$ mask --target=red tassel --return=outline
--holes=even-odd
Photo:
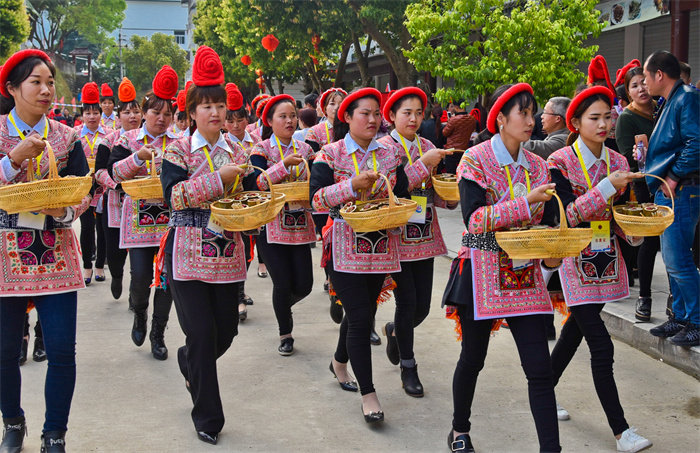
[[[462,330],[460,318],[458,312],[457,307],[453,306],[446,306],[446,318],[451,319],[455,321],[455,325],[454,330],[457,335],[457,341],[462,341]]]
[[[251,256],[249,260],[246,262],[250,263],[252,262],[255,256],[255,251],[256,237],[254,236],[248,236],[250,243],[250,252]]]
[[[565,318],[562,322],[562,326],[567,320],[570,315],[570,311],[568,306],[567,306],[562,292],[550,292],[550,298],[552,302],[553,308]]]
[[[165,254],[165,250],[168,237],[172,228],[169,228],[167,232],[162,237],[160,242],[159,249],[157,255],[154,257],[155,271],[153,283],[149,286],[157,288],[161,287],[161,278],[163,270],[164,264]]]

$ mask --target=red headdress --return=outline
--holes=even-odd
[[[425,109],[427,105],[427,96],[424,91],[416,87],[405,87],[394,92],[388,99],[384,105],[382,110],[383,118],[390,122],[390,111],[394,104],[402,98],[409,95],[414,95],[419,97],[422,104],[422,108]]]
[[[101,96],[104,97],[113,97],[114,95],[113,91],[112,90],[107,83],[103,83],[100,88]]]
[[[99,104],[99,88],[95,82],[89,82],[83,86],[82,91],[82,95],[81,100],[82,104]]]
[[[622,68],[618,69],[616,72],[616,79],[614,85],[616,87],[620,85],[624,84],[626,73],[633,68],[638,67],[642,67],[641,63],[638,59],[634,59]]]
[[[268,122],[267,117],[268,114],[274,105],[280,102],[285,101],[289,101],[296,106],[295,99],[291,96],[287,94],[282,94],[273,97],[266,100],[260,118],[264,126],[271,127],[271,124]]]
[[[51,64],[51,60],[45,52],[35,49],[27,49],[15,53],[7,60],[0,70],[0,94],[7,98],[11,98],[6,86],[10,74],[13,69],[24,60],[31,57],[37,57]]]
[[[186,90],[181,90],[178,92],[177,99],[177,105],[178,111],[184,112],[186,108]]]
[[[224,81],[224,70],[219,56],[214,50],[207,46],[200,46],[196,52],[192,69],[192,80],[196,86],[200,87],[221,85]]]
[[[576,110],[583,101],[589,97],[594,95],[601,94],[608,97],[611,106],[613,105],[614,97],[613,92],[606,87],[602,86],[594,86],[581,91],[572,101],[569,106],[566,113],[566,118],[567,126],[571,132],[577,132],[571,121]]]
[[[588,85],[591,86],[597,81],[601,80],[605,81],[606,85],[610,90],[610,91],[614,92],[614,88],[611,82],[610,78],[607,64],[605,58],[600,55],[596,55],[593,59],[589,65],[588,70]]]
[[[173,98],[176,94],[178,90],[178,77],[176,72],[168,65],[164,65],[154,78],[152,85],[154,94],[159,98],[168,100]]]
[[[368,96],[372,96],[376,99],[378,104],[381,104],[381,93],[377,89],[373,88],[363,88],[349,94],[341,103],[338,109],[337,116],[341,122],[345,122],[344,115],[347,109],[354,101]]]
[[[347,96],[347,92],[341,88],[332,87],[324,92],[323,92],[318,101],[318,105],[323,109],[325,109],[326,101],[330,95],[336,93],[340,94],[344,96]]]
[[[238,110],[243,107],[243,96],[236,84],[232,83],[227,83],[225,87],[227,94],[227,110]]]
[[[263,110],[265,106],[269,101],[272,98],[268,96],[268,97],[259,100],[256,108],[256,116],[257,118],[261,118]]]
[[[528,83],[518,83],[508,89],[498,98],[489,112],[487,118],[487,128],[492,134],[496,134],[498,132],[497,123],[497,118],[498,114],[506,103],[513,97],[518,94],[525,91],[533,95],[533,89]]]
[[[267,94],[261,94],[255,97],[254,97],[251,103],[251,106],[254,111],[257,111],[258,103],[264,99],[268,98],[271,96]]]
[[[124,77],[118,88],[118,95],[120,103],[128,103],[135,100],[136,96],[136,92],[134,87],[132,83],[128,78]]]

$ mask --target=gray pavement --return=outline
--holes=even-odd
[[[439,257],[436,261],[432,313],[416,331],[416,356],[426,395],[421,400],[408,397],[401,388],[399,368],[388,363],[383,347],[373,347],[374,383],[387,418],[381,426],[371,428],[362,419],[359,395],[342,391],[328,370],[339,331],[328,315],[329,300],[322,288],[323,270],[315,266],[315,285],[312,294],[295,306],[295,355],[282,358],[276,351],[279,342],[271,301],[271,280],[258,278],[252,265],[246,291],[255,301],[230,350],[218,362],[220,386],[227,422],[216,447],[197,441],[190,416],[191,402],[178,369],[174,352],[185,342],[173,308],[166,341],[172,355],[165,363],[152,359],[148,341],[139,349],[130,340],[132,314],[127,309],[128,277],[121,300],[112,300],[108,282],[94,283],[79,293],[77,352],[77,383],[66,442],[70,452],[366,452],[393,451],[434,452],[447,451],[446,441],[452,414],[451,381],[460,349],[451,322],[439,307],[451,260]],[[615,341],[615,374],[627,421],[654,442],[653,452],[697,451],[700,428],[700,386],[695,378],[620,341]],[[479,452],[537,452],[537,440],[528,405],[526,383],[511,334],[503,329],[491,341],[489,355],[479,381],[473,407],[472,438]],[[584,342],[557,387],[558,401],[571,412],[571,421],[560,422],[561,445],[566,452],[615,452],[615,443],[591,381],[589,354]],[[30,360],[23,367],[23,404],[30,427],[25,452],[38,452],[44,409],[42,388],[47,364]],[[461,220],[457,210],[442,217],[442,226],[450,245],[461,232]],[[393,318],[393,301],[388,302],[378,309],[377,327]],[[315,264],[320,261],[320,247],[313,250]],[[562,320],[557,314],[555,323],[558,329]]]

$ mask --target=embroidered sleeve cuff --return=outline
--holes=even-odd
[[[607,177],[598,183],[596,187],[600,190],[603,197],[607,200],[616,194],[616,190],[613,185]]]
[[[2,170],[3,176],[4,181],[9,182],[14,180],[19,173],[21,169],[14,169],[11,161],[8,154],[0,160],[0,166]]]
[[[112,173],[114,181],[118,183],[132,179],[141,172],[144,161],[139,160],[135,153],[130,156],[119,161],[114,164]]]
[[[75,213],[75,210],[71,207],[67,207],[64,215],[60,217],[54,217],[54,220],[61,223],[69,223],[73,221]]]
[[[137,166],[142,166],[144,165],[146,161],[139,158],[137,154],[133,154],[134,162]]]
[[[416,163],[405,168],[405,172],[409,181],[409,189],[415,188],[420,186],[423,181],[427,180],[430,176],[430,172],[426,166],[424,165],[422,161],[418,160]]]

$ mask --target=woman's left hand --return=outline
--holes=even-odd
[[[554,258],[547,258],[543,260],[545,266],[552,268],[557,267],[562,263],[562,259]]]
[[[66,214],[66,208],[64,207],[62,208],[45,209],[41,211],[40,212],[40,213],[46,215],[51,216],[55,218],[60,218],[65,216]]]

